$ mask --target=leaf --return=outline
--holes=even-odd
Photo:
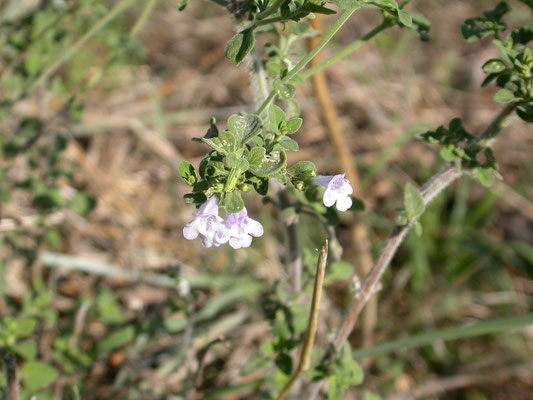
[[[59,376],[57,369],[50,365],[41,361],[27,361],[22,368],[20,374],[25,387],[30,391],[42,389],[52,384]]]
[[[451,162],[455,160],[456,156],[455,152],[454,151],[454,147],[452,146],[446,146],[441,149],[440,154],[443,159],[448,162]]]
[[[405,209],[407,213],[407,217],[411,220],[418,218],[424,211],[425,207],[423,198],[419,191],[411,184],[407,183],[404,189],[404,203]]]
[[[491,170],[487,168],[476,168],[476,174],[479,181],[484,187],[490,188],[492,185],[492,177]]]
[[[287,122],[287,134],[290,135],[296,133],[300,128],[303,123],[303,119],[301,118],[294,118],[288,121]]]
[[[400,10],[399,9],[398,5],[395,0],[375,0],[371,1],[366,1],[367,4],[371,4],[376,6],[384,10],[392,12],[396,12]]]
[[[241,196],[239,192],[235,191],[228,193],[226,193],[224,200],[224,206],[226,210],[229,214],[236,214],[242,211],[244,207],[244,203]]]
[[[297,177],[302,178],[308,178],[316,176],[317,169],[314,163],[307,161],[301,161],[294,165],[288,169],[288,173]]]
[[[209,146],[220,154],[225,156],[228,154],[237,150],[237,145],[238,139],[235,133],[227,131],[220,132],[218,137],[210,139],[202,138],[201,141],[209,145]]]
[[[12,346],[12,350],[21,357],[27,360],[34,360],[37,355],[37,343],[34,341],[25,341],[23,342],[19,342]]]
[[[492,60],[488,60],[482,67],[482,70],[486,73],[488,74],[501,72],[506,69],[506,67],[504,63],[499,59],[490,59]]]
[[[398,17],[400,21],[404,26],[408,27],[412,27],[413,25],[413,19],[410,13],[404,10],[399,10],[398,15]]]
[[[471,18],[466,20],[465,20],[461,27],[461,31],[465,40],[469,42],[473,42],[484,38],[491,35],[500,30],[505,29],[505,25],[499,24],[495,24],[494,22],[486,20],[482,18]]]
[[[369,392],[365,392],[363,400],[382,400],[382,399],[379,395]]]
[[[292,358],[287,354],[283,352],[281,352],[276,358],[275,363],[277,366],[284,374],[289,376],[291,374],[293,366],[292,363]]]
[[[239,65],[244,59],[251,51],[255,44],[255,36],[253,28],[249,28],[237,34],[233,37],[227,45],[225,49],[225,54],[227,58],[231,60],[234,64]]]
[[[420,237],[422,236],[423,230],[421,223],[418,220],[414,225],[414,229],[417,236]]]
[[[182,161],[179,166],[179,171],[180,175],[187,185],[192,186],[193,186],[197,183],[198,179],[194,167],[190,163],[186,161]]]
[[[292,151],[297,151],[299,150],[299,146],[297,142],[296,141],[292,139],[287,137],[283,137],[278,143],[281,147],[283,150]]]
[[[183,11],[189,3],[189,0],[177,0],[177,7],[179,11]]]
[[[37,325],[37,321],[35,319],[31,318],[22,318],[24,319],[17,320],[16,323],[16,328],[14,332],[15,336],[20,339],[21,338],[25,338],[31,335],[34,331]]]
[[[90,211],[94,209],[96,205],[96,201],[93,197],[86,193],[82,192],[77,192],[72,199],[69,205],[69,207],[77,213],[82,216],[88,215]]]
[[[284,111],[279,107],[276,105],[272,104],[270,107],[269,112],[269,118],[271,129],[273,129],[276,133],[280,131],[282,124],[285,124],[286,120],[286,115]]]
[[[248,113],[242,113],[241,115],[235,114],[230,116],[228,120],[228,130],[233,133],[235,133],[238,139],[242,145],[246,144],[254,137],[259,134],[262,127],[261,119],[257,115]]]
[[[293,98],[295,94],[295,87],[290,84],[286,84],[282,83],[279,79],[273,82],[273,87],[279,97],[284,100],[289,100]]]
[[[340,385],[339,378],[335,375],[333,375],[329,377],[328,384],[328,400],[342,400],[344,395],[344,393],[347,388]]]
[[[240,172],[244,172],[248,170],[249,166],[249,162],[245,159],[236,155],[236,153],[229,153],[226,159],[227,164],[229,168],[236,168],[240,170]]]
[[[518,99],[514,97],[514,93],[507,89],[502,89],[498,91],[494,97],[494,101],[495,101],[502,104],[509,103],[514,101]]]
[[[279,160],[265,158],[265,159],[260,165],[255,165],[251,164],[249,170],[255,175],[261,177],[268,177],[275,174],[283,169],[286,165],[287,159],[285,151],[281,151],[279,155]]]
[[[520,107],[518,107],[516,111],[518,116],[525,121],[529,123],[533,123],[533,103],[532,105],[528,105]]]
[[[113,291],[105,287],[98,295],[96,299],[96,305],[99,315],[103,322],[110,324],[119,324],[125,322],[126,318],[123,312],[122,308],[120,304],[117,300],[115,295]]]
[[[265,148],[261,147],[253,147],[248,156],[248,160],[249,164],[256,166],[260,165],[267,160],[266,157],[266,152]]]
[[[118,348],[123,346],[129,343],[134,340],[135,336],[135,328],[132,326],[127,326],[112,333],[100,342],[97,347],[97,352],[99,356],[107,354]]]

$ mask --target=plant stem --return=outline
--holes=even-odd
[[[378,285],[397,251],[409,232],[413,224],[409,224],[405,226],[395,226],[388,238],[375,265],[365,279],[361,289],[356,293],[354,301],[334,341],[333,349],[338,353],[348,339],[364,306],[377,290]],[[443,170],[428,181],[420,191],[426,208],[438,194],[466,172],[462,169],[457,169],[454,164],[448,164]],[[472,145],[479,145],[489,143],[505,128],[507,119],[520,103],[511,103],[504,108],[479,136],[472,141]],[[311,389],[309,399],[314,400],[319,393],[323,380],[314,385]],[[333,356],[330,350],[323,358],[327,359]]]
[[[256,19],[261,20],[269,16],[277,11],[285,0],[275,0],[274,4],[262,11],[256,15]]]
[[[327,240],[320,252],[317,263],[317,267],[314,287],[308,325],[305,342],[304,343],[301,352],[298,366],[296,371],[281,391],[276,400],[284,400],[292,387],[299,377],[309,369],[311,361],[311,355],[318,325],[318,320],[319,308],[325,273],[328,251],[328,243]]]
[[[355,11],[356,10],[348,10],[350,11],[345,11],[332,27],[325,35],[320,42],[295,65],[282,80],[283,83],[287,83],[315,57],[320,51],[328,43]],[[272,91],[269,96],[259,108],[256,114],[260,115],[265,110],[277,94],[273,91]]]
[[[390,25],[385,21],[377,26],[371,31],[369,32],[360,39],[354,42],[332,57],[322,62],[302,73],[301,76],[304,80],[310,77],[320,71],[326,68],[355,51],[361,47],[367,42],[375,36],[381,32]]]
[[[6,392],[6,400],[19,400],[19,386],[16,368],[16,357],[12,354],[6,354],[4,357],[4,364],[6,371],[6,379],[7,383]]]
[[[299,246],[298,223],[296,217],[292,220],[284,220],[284,224],[286,229],[288,254],[288,269],[291,277],[292,285],[292,289],[295,294],[301,291],[301,280],[303,265]],[[288,189],[281,187],[278,193],[281,210],[283,210],[290,207],[290,202]]]

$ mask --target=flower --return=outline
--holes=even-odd
[[[336,206],[339,211],[346,211],[351,207],[352,201],[349,195],[353,194],[353,189],[348,179],[345,178],[345,173],[333,176],[320,176],[313,178],[313,183],[326,189],[323,198],[323,202],[325,206],[330,207],[336,203]]]
[[[223,223],[223,219],[218,215],[218,200],[216,196],[213,196],[198,209],[198,212],[194,214],[195,218],[183,228],[183,235],[188,240],[193,240],[200,236],[201,243],[204,247],[208,248],[213,246],[217,247],[229,240],[229,235]]]
[[[224,224],[229,234],[229,243],[232,248],[237,249],[250,246],[252,241],[252,237],[259,237],[263,235],[264,231],[263,226],[257,221],[248,217],[246,207],[239,214],[229,214]]]

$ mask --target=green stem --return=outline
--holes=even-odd
[[[334,63],[350,54],[358,49],[365,44],[365,43],[388,27],[390,25],[385,21],[379,25],[365,35],[361,39],[357,40],[347,47],[332,57],[320,63],[301,74],[302,79],[306,79],[310,77],[320,71],[328,67]]]
[[[312,60],[328,43],[355,11],[356,10],[348,10],[350,11],[345,11],[332,27],[325,35],[319,43],[303,58],[298,63],[282,80],[283,83],[288,82]],[[269,96],[257,111],[258,116],[265,110],[276,95],[275,91],[272,91]]]
[[[133,4],[137,0],[124,0],[118,4],[105,16],[98,22],[70,48],[69,48],[49,67],[34,81],[24,91],[26,94],[33,91],[47,79],[51,75],[55,72],[77,52],[91,39],[108,24]]]
[[[256,15],[256,19],[261,20],[269,16],[274,13],[278,10],[285,0],[276,0],[273,5],[265,9],[265,10],[261,12]]]

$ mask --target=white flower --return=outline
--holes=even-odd
[[[201,243],[204,247],[208,248],[213,246],[217,247],[229,240],[229,235],[223,223],[223,219],[218,215],[218,200],[216,196],[213,196],[197,210],[199,211],[194,214],[195,218],[183,228],[183,235],[188,240],[193,240],[200,236]]]
[[[246,207],[239,214],[228,214],[227,219],[224,224],[229,234],[229,243],[232,248],[237,249],[250,246],[252,241],[252,237],[259,237],[263,235],[264,231],[263,226],[257,221],[248,217]]]
[[[338,210],[343,212],[349,209],[352,205],[352,201],[349,196],[353,193],[353,189],[350,184],[349,180],[345,178],[345,174],[339,174],[341,175],[329,176],[320,176],[313,178],[313,183],[326,189],[323,198],[323,202],[325,206],[330,207],[335,203]]]

